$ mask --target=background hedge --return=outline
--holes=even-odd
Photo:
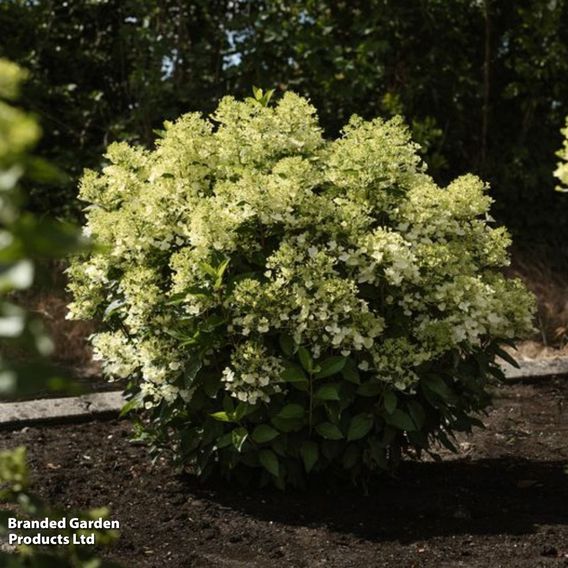
[[[365,117],[402,113],[412,126],[415,138],[423,144],[432,175],[442,184],[467,170],[481,175],[492,184],[495,216],[512,229],[517,241],[553,240],[566,237],[566,197],[554,193],[555,150],[561,145],[560,130],[568,110],[568,3],[564,0],[365,0],[288,0],[284,1],[216,0],[98,0],[71,2],[8,0],[0,3],[0,54],[29,68],[33,74],[23,102],[39,115],[46,132],[42,150],[71,177],[34,190],[33,203],[37,210],[76,215],[76,179],[84,166],[97,166],[106,144],[118,139],[150,144],[163,121],[192,110],[212,111],[223,94],[248,95],[252,85],[294,91],[310,98],[319,110],[326,133],[332,136],[353,112]]]

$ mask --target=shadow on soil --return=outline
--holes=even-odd
[[[373,541],[397,540],[405,544],[437,536],[506,534],[517,535],[532,533],[537,525],[568,525],[568,476],[565,472],[566,462],[540,461],[506,458],[473,461],[463,460],[440,463],[404,463],[396,479],[386,478],[371,488],[367,497],[350,490],[324,494],[320,488],[304,493],[283,494],[273,491],[230,490],[220,483],[201,485],[189,475],[184,478],[185,490],[214,508],[232,510],[262,521],[314,528],[325,528]]]

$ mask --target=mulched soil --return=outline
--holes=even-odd
[[[190,476],[177,476],[164,461],[151,465],[143,447],[130,443],[128,422],[106,422],[27,429],[2,434],[0,448],[27,444],[36,491],[53,504],[78,509],[107,505],[121,524],[121,537],[107,555],[131,568],[290,567],[432,567],[527,568],[568,566],[568,411],[568,379],[564,377],[512,383],[498,391],[494,410],[486,420],[488,429],[461,440],[459,457],[444,455],[444,462],[404,462],[396,479],[381,479],[366,497],[350,489],[328,493],[321,486],[307,493],[283,494],[273,490],[248,491],[220,484],[201,484]]]

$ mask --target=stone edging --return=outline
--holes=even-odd
[[[508,364],[502,364],[507,379],[518,379],[568,374],[568,357],[559,357],[559,358],[524,360],[518,360],[520,368],[516,368]]]
[[[63,398],[41,399],[20,402],[0,403],[0,428],[16,428],[37,423],[54,423],[88,421],[96,418],[115,417],[119,412],[125,401],[120,391],[113,391],[109,392],[96,393],[74,397]]]

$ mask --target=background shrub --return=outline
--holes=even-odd
[[[28,73],[13,63],[0,58],[0,222],[2,239],[0,243],[0,323],[0,397],[17,397],[49,388],[53,390],[71,387],[70,383],[61,377],[61,371],[46,364],[46,357],[53,351],[53,344],[44,332],[44,328],[39,318],[33,317],[20,305],[15,302],[17,294],[29,289],[38,279],[39,267],[48,260],[62,258],[84,245],[76,228],[66,224],[35,216],[24,208],[25,194],[19,186],[24,178],[33,183],[39,175],[44,180],[54,172],[52,166],[31,153],[40,135],[40,129],[34,118],[13,104]],[[9,356],[18,353],[18,359]]]
[[[486,217],[491,201],[482,180],[467,174],[442,189],[430,178],[401,119],[365,121],[354,116],[336,141],[325,141],[313,107],[298,95],[286,93],[274,107],[267,106],[270,95],[258,91],[243,103],[226,96],[209,121],[194,113],[167,124],[154,152],[122,143],[109,146],[104,173],[86,172],[79,194],[88,203],[86,231],[104,247],[70,267],[73,318],[103,317],[109,329],[93,336],[94,349],[110,376],[131,377],[132,406],[147,409],[146,433],[157,447],[170,447],[177,458],[193,467],[198,474],[251,475],[256,473],[280,486],[302,483],[306,472],[345,471],[354,481],[397,460],[402,450],[425,450],[434,439],[452,447],[448,435],[478,423],[472,415],[489,404],[487,388],[491,376],[500,377],[494,356],[507,356],[497,345],[531,329],[532,298],[518,280],[506,280],[499,271],[507,262],[508,233],[491,227]]]
[[[40,322],[15,301],[15,294],[29,288],[37,277],[38,261],[63,257],[85,246],[77,230],[67,225],[44,219],[40,220],[23,207],[24,196],[18,184],[24,176],[33,181],[40,175],[43,179],[54,170],[47,163],[32,155],[40,130],[34,118],[14,105],[22,82],[28,74],[12,62],[0,59],[0,220],[2,238],[0,244],[0,399],[17,398],[46,390],[71,392],[76,385],[46,362],[53,347]],[[0,452],[0,536],[3,540],[0,550],[0,566],[7,568],[118,568],[117,564],[99,559],[95,551],[84,545],[72,544],[45,547],[33,545],[9,546],[6,537],[15,530],[9,528],[9,517],[42,520],[49,516],[54,519],[70,515],[70,511],[61,512],[51,508],[30,491],[25,448],[19,447]],[[105,517],[109,514],[105,508],[74,514],[84,519]],[[99,531],[96,538],[98,544],[107,544],[116,538],[114,531]],[[9,355],[17,348],[21,356],[17,361]],[[65,531],[65,536],[71,536],[71,531]]]
[[[560,144],[559,130],[568,111],[568,4],[567,0],[430,0],[406,3],[395,0],[191,0],[103,0],[95,2],[33,2],[26,0],[0,2],[0,54],[28,67],[32,76],[24,95],[25,104],[40,116],[46,133],[41,151],[70,174],[70,180],[30,187],[36,210],[67,213],[76,208],[75,183],[83,167],[98,167],[103,150],[111,141],[122,140],[151,145],[155,127],[188,111],[212,112],[226,92],[245,97],[253,84],[296,92],[311,99],[318,109],[326,135],[335,136],[354,112],[365,118],[389,114],[405,114],[424,153],[434,179],[442,185],[464,172],[474,172],[490,182],[494,216],[512,230],[517,242],[556,241],[560,247],[566,242],[567,214],[564,197],[553,191],[554,152]]]

